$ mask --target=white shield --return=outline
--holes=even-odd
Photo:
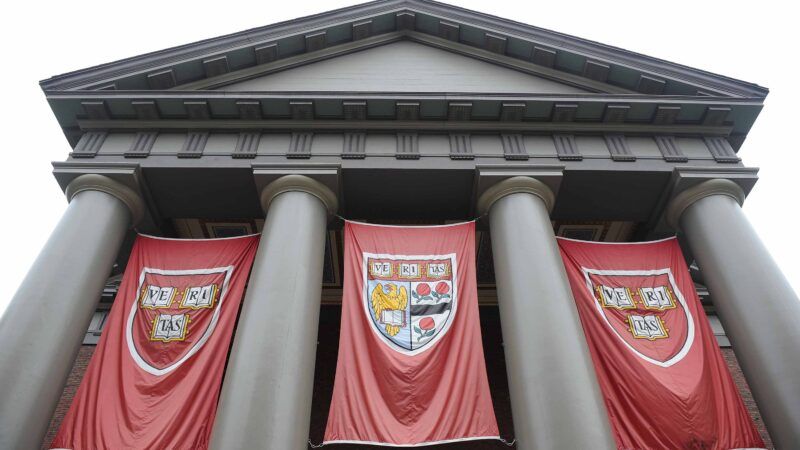
[[[400,255],[363,253],[363,307],[372,329],[379,339],[394,350],[407,355],[416,355],[430,348],[444,336],[449,329],[457,310],[457,266],[455,254],[439,255]]]

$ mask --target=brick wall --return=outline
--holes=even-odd
[[[754,421],[759,432],[767,447],[768,448],[773,448],[773,446],[757,406],[754,400],[732,348],[722,348],[722,353],[725,360],[736,385],[741,395],[745,405]]]
[[[43,442],[42,449],[48,449],[61,423],[69,408],[73,398],[84,375],[92,355],[96,347],[92,345],[83,345],[80,349],[69,376],[60,400],[53,416],[51,420],[48,432]]]
[[[340,307],[324,306],[321,311],[314,395],[310,435],[314,443],[321,441],[327,417],[332,389],[338,346]],[[502,437],[509,438],[513,436],[513,430],[503,354],[499,329],[499,319],[496,307],[481,307],[481,325],[488,372],[495,410]],[[42,449],[47,449],[69,407],[95,348],[94,346],[82,346],[70,374],[61,399],[51,422],[49,431]],[[722,353],[746,406],[754,420],[757,427],[768,447],[772,449],[772,444],[732,349],[723,347]],[[508,448],[497,442],[488,441],[457,445],[459,449],[468,450],[499,449]],[[341,445],[339,450],[371,449],[373,447]],[[436,446],[436,448],[455,448],[451,446]]]

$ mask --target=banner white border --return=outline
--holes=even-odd
[[[630,350],[639,357],[648,362],[661,367],[669,367],[675,364],[684,358],[691,348],[694,339],[695,331],[695,326],[694,319],[683,295],[675,281],[670,268],[649,270],[611,270],[593,269],[581,267],[583,273],[586,281],[586,285],[589,295],[593,300],[594,305],[598,312],[614,335]],[[687,319],[687,333],[686,340],[680,351],[671,358],[663,362],[651,358],[643,354],[637,350],[626,341],[622,337],[612,325],[605,314],[601,305],[595,298],[592,283],[589,276],[590,274],[612,276],[642,276],[667,275],[673,290],[682,306]]]
[[[168,270],[145,267],[141,271],[135,297],[128,316],[126,327],[126,340],[131,357],[141,369],[155,376],[162,376],[176,369],[192,356],[200,350],[210,337],[218,322],[222,305],[226,296],[230,280],[235,266],[226,266],[216,268],[181,270]],[[138,299],[147,273],[162,275],[204,275],[218,273],[225,273],[225,276],[219,300],[209,324],[202,336],[186,354],[173,364],[161,369],[154,367],[145,361],[138,352],[133,341],[132,333],[135,316],[138,310]]]
[[[481,440],[498,440],[508,445],[507,441],[499,436],[476,436],[474,437],[457,438],[437,441],[430,441],[413,444],[398,444],[383,442],[352,440],[341,440],[323,441],[322,445],[337,444],[356,444],[380,446],[391,447],[419,447],[444,444],[462,442]]]

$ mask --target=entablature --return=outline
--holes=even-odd
[[[390,131],[358,129],[343,132],[338,128],[306,128],[266,131],[259,129],[204,130],[156,129],[152,128],[110,131],[99,129],[84,133],[70,155],[71,159],[85,159],[141,161],[142,166],[187,166],[212,168],[219,165],[228,166],[237,160],[269,161],[273,162],[297,160],[339,162],[389,168],[399,166],[424,168],[433,164],[442,169],[463,167],[462,161],[502,160],[509,161],[565,162],[576,169],[602,168],[606,170],[637,171],[644,165],[661,165],[668,171],[676,165],[715,164],[742,165],[731,143],[725,137],[710,135],[700,136],[690,133],[625,133],[613,128],[599,127],[592,132],[568,127],[556,131],[543,128],[537,133],[514,127],[506,130],[465,128],[444,129],[440,126],[432,130],[414,128]],[[222,163],[221,158],[229,158],[232,163]]]
[[[507,153],[510,136],[488,135],[369,135],[359,140],[345,134],[329,134],[313,137],[290,134],[250,135],[242,133],[206,135],[201,157],[180,157],[188,142],[197,142],[192,134],[166,134],[152,140],[145,132],[133,134],[115,133],[99,139],[100,151],[90,158],[74,158],[54,165],[56,177],[63,189],[80,174],[95,173],[119,179],[137,189],[149,204],[148,226],[157,228],[166,221],[182,218],[214,219],[263,217],[258,191],[271,180],[286,174],[302,174],[318,180],[337,194],[341,216],[377,221],[410,218],[417,220],[445,220],[466,219],[478,216],[477,199],[493,182],[514,176],[528,176],[544,180],[556,194],[552,216],[554,220],[581,221],[607,220],[640,223],[648,230],[666,234],[674,231],[664,226],[663,213],[666,202],[689,183],[712,178],[730,178],[748,193],[756,180],[757,169],[744,167],[740,162],[715,159],[706,141],[699,138],[672,138],[685,160],[675,161],[675,154],[665,154],[655,139],[646,137],[572,136],[575,149],[567,154],[558,149],[560,136],[516,136],[516,145],[526,150],[527,159]],[[362,158],[343,158],[343,146],[361,141]],[[616,153],[620,140],[627,143],[625,154]],[[235,157],[236,151],[246,151],[247,155]]]

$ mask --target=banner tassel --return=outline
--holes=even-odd
[[[512,439],[510,442],[505,439],[501,437],[499,437],[499,440],[507,446],[510,447],[514,446],[516,441],[516,438]]]

